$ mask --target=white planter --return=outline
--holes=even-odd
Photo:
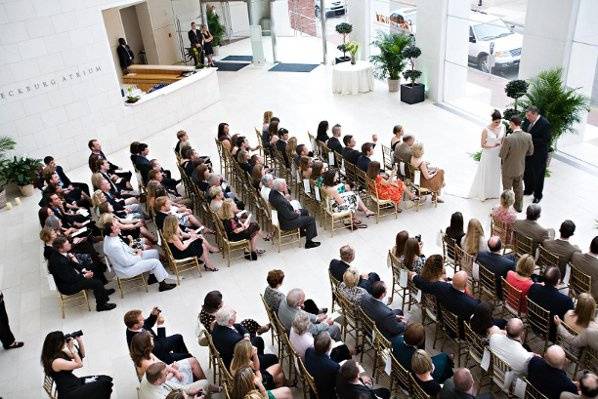
[[[1,209],[5,207],[7,203],[6,189],[4,186],[0,191],[0,209]]]
[[[24,186],[19,186],[19,189],[22,195],[26,197],[31,196],[34,194],[35,189],[32,183],[28,185]]]
[[[399,90],[400,84],[400,80],[394,80],[388,79],[388,82],[389,92],[398,92]]]
[[[215,56],[219,56],[219,52],[220,46],[213,46],[212,48],[214,53],[213,55]]]

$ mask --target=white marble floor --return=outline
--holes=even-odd
[[[42,373],[39,358],[42,342],[47,332],[58,329],[68,332],[80,329],[84,331],[88,354],[83,369],[76,374],[106,373],[115,378],[115,398],[134,398],[136,381],[126,347],[122,316],[129,309],[138,308],[148,311],[155,305],[160,305],[166,317],[169,332],[182,332],[190,349],[207,365],[207,351],[197,345],[194,336],[197,314],[206,291],[217,289],[222,290],[226,303],[237,309],[241,318],[250,316],[262,321],[266,319],[258,295],[263,290],[266,272],[273,268],[281,268],[286,272],[285,288],[304,287],[309,296],[329,307],[330,296],[326,266],[341,245],[348,243],[357,249],[356,267],[376,271],[388,281],[391,275],[386,266],[386,251],[392,246],[395,233],[404,228],[413,234],[422,233],[426,255],[439,252],[436,242],[437,231],[447,225],[451,212],[462,211],[466,218],[478,217],[488,229],[488,212],[497,201],[480,202],[459,197],[459,193],[467,192],[477,165],[468,156],[478,148],[481,127],[435,106],[429,102],[411,106],[401,103],[397,94],[388,93],[383,82],[377,82],[374,92],[357,96],[340,96],[331,94],[331,66],[320,66],[310,73],[269,73],[266,67],[249,66],[238,72],[219,72],[223,100],[180,124],[152,137],[143,138],[151,148],[150,156],[157,158],[169,169],[175,170],[173,151],[176,130],[188,130],[194,145],[217,160],[214,139],[218,122],[227,121],[233,131],[246,134],[253,143],[256,139],[252,129],[260,124],[263,110],[273,110],[292,134],[306,141],[306,130],[315,131],[320,119],[342,124],[344,132],[355,134],[359,144],[376,132],[383,143],[389,143],[393,124],[401,123],[412,134],[425,143],[426,157],[446,170],[447,185],[445,203],[435,208],[427,206],[418,212],[404,211],[397,220],[386,219],[377,224],[371,219],[367,230],[337,232],[333,238],[321,229],[322,247],[308,251],[297,248],[286,248],[278,255],[267,242],[263,247],[269,251],[257,262],[235,261],[229,270],[219,258],[220,272],[204,274],[202,278],[189,276],[173,291],[158,293],[156,287],[151,287],[148,295],[142,291],[127,293],[123,300],[114,295],[115,311],[99,313],[79,309],[67,310],[67,319],[61,320],[55,292],[49,292],[38,236],[37,208],[38,196],[23,199],[23,204],[10,211],[0,210],[1,239],[0,244],[0,287],[4,293],[13,331],[18,338],[25,341],[25,348],[13,351],[0,351],[0,397],[13,399],[43,397],[41,389]],[[553,159],[551,167],[552,176],[547,179],[541,224],[557,228],[564,218],[574,219],[578,227],[573,241],[586,250],[592,237],[596,235],[594,220],[598,215],[594,201],[598,192],[598,176]],[[123,142],[121,150],[108,156],[117,164],[129,169],[128,144]],[[72,180],[89,182],[90,170],[85,166],[69,172]],[[91,127],[80,135],[80,151],[87,151],[86,141],[96,134]],[[240,42],[227,49],[229,54],[247,54],[247,43]]]

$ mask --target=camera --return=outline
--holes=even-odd
[[[74,339],[75,339],[83,335],[82,329],[77,331],[73,332],[69,334],[65,334],[65,340]]]
[[[421,242],[421,234],[419,234],[415,236],[415,239],[419,242]]]

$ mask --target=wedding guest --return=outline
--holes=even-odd
[[[459,368],[454,371],[454,376],[446,380],[438,397],[440,399],[490,399],[493,397],[491,393],[486,394],[476,395],[476,391],[473,377],[469,369],[465,368]]]
[[[429,282],[444,281],[446,278],[446,272],[442,255],[434,254],[427,258],[421,270],[421,276],[425,281]]]
[[[523,345],[524,341],[525,327],[522,321],[517,318],[512,318],[507,323],[505,330],[506,334],[501,331],[497,331],[492,334],[489,339],[489,348],[506,362],[512,370],[520,376],[525,374],[531,359],[534,358],[534,353],[530,351]]]
[[[273,112],[271,111],[265,111],[263,115],[262,133],[263,133],[268,131],[269,125],[273,116]]]
[[[460,245],[462,239],[465,234],[463,227],[464,223],[463,216],[461,212],[454,212],[451,216],[450,222],[449,226],[445,229],[445,235],[454,240],[457,245]]]
[[[266,279],[268,284],[265,289],[264,295],[263,296],[264,300],[273,311],[278,312],[279,304],[286,299],[286,295],[280,291],[280,287],[281,287],[285,276],[283,271],[278,269],[274,269],[269,271]]]
[[[343,363],[338,373],[338,378],[336,384],[336,394],[339,399],[389,399],[391,396],[391,392],[386,388],[372,388],[373,381],[368,376],[360,375],[360,370],[356,361],[351,359]]]
[[[598,320],[596,317],[596,302],[589,293],[581,293],[577,298],[577,302],[574,310],[569,310],[564,314],[563,322],[575,332],[579,335],[583,334],[590,330],[598,331]],[[564,334],[562,332],[567,330],[561,326],[561,321],[558,315],[554,315],[555,324],[557,325],[558,333],[566,338],[572,338],[570,333]],[[564,340],[564,344],[571,344],[570,339]],[[577,345],[572,345],[575,349],[580,347]],[[598,346],[598,341],[597,343],[593,346]],[[577,349],[574,351],[578,353]]]
[[[308,372],[313,376],[318,393],[323,398],[331,399],[336,398],[335,385],[340,365],[335,361],[331,359],[329,354],[331,350],[332,341],[330,335],[324,331],[315,336],[314,347],[306,349],[305,358],[305,366]]]
[[[209,250],[205,244],[205,240],[199,235],[187,233],[183,233],[179,226],[178,220],[174,215],[170,215],[165,218],[162,234],[175,260],[185,259],[195,257],[202,262],[206,271],[219,271],[213,266],[213,262],[208,257]]]
[[[559,399],[595,399],[598,395],[598,376],[593,373],[588,371],[584,371],[580,377],[577,383],[579,387],[579,394],[575,393],[566,392],[562,392]]]
[[[176,135],[177,137],[177,142],[174,149],[175,154],[179,156],[179,158],[181,154],[181,150],[185,145],[189,145],[189,138],[188,133],[184,130],[179,130]]]
[[[259,237],[260,229],[258,223],[251,221],[250,217],[242,219],[238,216],[239,212],[234,203],[230,201],[225,201],[222,205],[221,213],[225,230],[230,241],[237,241],[248,240],[250,253],[245,253],[245,258],[253,261],[257,260],[258,255],[262,255],[265,251],[261,249],[257,248],[257,240]]]
[[[433,379],[432,373],[434,370],[434,365],[431,356],[424,350],[419,349],[413,353],[411,360],[411,368],[414,375],[416,383],[422,388],[424,392],[432,397],[436,397],[441,390],[441,385]]]
[[[203,53],[207,58],[208,62],[208,66],[216,67],[213,60],[214,51],[212,45],[214,37],[210,32],[206,24],[201,24],[201,34],[203,37]]]
[[[325,165],[322,161],[318,160],[314,160],[312,163],[312,169],[310,179],[316,187],[321,188],[323,183],[323,175],[327,169],[326,170]]]
[[[576,226],[572,220],[564,220],[559,229],[560,234],[559,238],[544,240],[541,245],[548,251],[558,257],[558,266],[562,276],[564,279],[566,272],[566,266],[570,263],[573,256],[576,252],[581,252],[580,248],[576,245],[570,243],[569,238],[574,234]]]
[[[405,243],[403,255],[400,259],[402,263],[403,267],[409,270],[414,271],[419,274],[425,262],[426,258],[421,252],[423,244],[416,238],[408,238]]]
[[[200,312],[198,316],[199,321],[209,333],[213,330],[216,319],[216,314],[218,310],[224,306],[223,298],[220,291],[209,291],[204,298],[204,301]],[[243,328],[247,330],[250,336],[260,335],[270,330],[270,324],[265,325],[261,325],[256,321],[252,319],[245,319],[239,323]],[[253,342],[258,346],[263,346],[263,340],[260,339]]]
[[[276,388],[281,387],[284,383],[284,374],[280,363],[273,364],[267,367],[261,366],[257,350],[251,343],[249,340],[242,339],[235,344],[230,369],[231,375],[235,375],[238,370],[245,367],[249,367],[254,371],[256,378],[261,379],[263,386],[267,389],[273,390]]]
[[[285,301],[281,301],[278,311],[278,316],[285,329],[289,331],[297,314],[306,313],[309,318],[311,323],[309,329],[314,336],[323,331],[328,331],[335,340],[340,340],[340,325],[326,316],[327,308],[317,312],[307,312],[305,308],[305,294],[303,290],[298,288],[294,288],[289,291]]]
[[[371,161],[368,167],[367,174],[370,179],[374,181],[378,199],[383,200],[390,200],[398,205],[402,200],[406,192],[411,200],[415,199],[413,194],[408,190],[405,183],[395,177],[395,169],[393,169],[388,180],[380,173],[380,163],[376,161]]]
[[[512,189],[506,189],[501,193],[500,198],[500,202],[499,206],[492,209],[491,217],[495,220],[504,223],[508,224],[512,224],[517,218],[517,213],[512,207],[515,201],[515,195]]]
[[[10,328],[8,316],[6,310],[4,298],[2,291],[0,291],[0,341],[4,349],[7,350],[23,347],[24,343],[16,340]]]
[[[358,228],[366,228],[368,226],[355,217],[355,212],[359,210],[365,213],[366,217],[374,216],[374,213],[368,209],[360,198],[358,194],[351,190],[344,184],[340,182],[337,169],[331,168],[324,173],[323,180],[323,191],[331,203],[332,211],[336,213],[348,211],[351,211],[353,215],[353,223]]]
[[[395,245],[391,250],[394,255],[397,259],[400,259],[403,255],[406,242],[409,238],[409,235],[407,231],[403,230],[398,232],[395,238]]]
[[[415,142],[414,136],[407,134],[403,136],[401,144],[397,148],[395,145],[394,156],[395,163],[400,164],[398,163],[403,162],[406,166],[410,163],[412,155],[412,148]]]
[[[358,157],[356,165],[358,168],[364,172],[367,172],[371,158],[374,153],[374,143],[365,142],[367,143],[362,144],[361,149],[361,155]]]
[[[229,133],[229,127],[228,123],[223,122],[218,124],[217,140],[220,142],[223,147],[229,151],[232,149],[232,144],[231,137]]]
[[[343,153],[343,146],[341,143],[340,138],[342,134],[341,129],[341,124],[337,124],[332,127],[332,137],[328,138],[327,145],[329,149],[339,154]]]
[[[329,138],[328,133],[329,125],[328,121],[324,120],[319,122],[317,130],[316,140],[320,143],[325,145]]]
[[[501,239],[497,236],[491,236],[487,243],[488,251],[480,250],[475,258],[476,262],[482,265],[494,274],[495,278],[496,292],[498,297],[502,300],[502,278],[506,278],[509,271],[515,269],[516,260],[514,254],[501,254],[502,246]]]
[[[589,251],[585,254],[579,253],[573,254],[571,262],[572,266],[577,268],[584,273],[591,276],[591,292],[594,299],[598,301],[598,236],[595,236],[590,243]]]
[[[287,387],[280,387],[273,390],[267,390],[262,383],[260,378],[256,378],[255,373],[251,367],[245,367],[240,369],[233,375],[233,379],[231,397],[241,399],[293,399],[292,391]]]
[[[53,168],[59,177],[61,184],[63,188],[74,188],[78,189],[82,192],[89,196],[90,195],[89,186],[85,183],[76,182],[72,182],[68,177],[64,171],[63,167],[57,164],[53,156],[46,156],[43,161],[46,166]]]
[[[399,144],[404,134],[404,130],[402,126],[400,125],[394,125],[392,133],[393,135],[391,139],[390,145],[391,151],[395,151],[397,144]]]
[[[493,334],[501,333],[505,334],[504,328],[507,322],[504,320],[494,320],[493,314],[494,306],[488,302],[481,302],[476,308],[470,320],[470,328],[482,338],[488,338]]]
[[[299,162],[298,166],[300,174],[301,180],[310,180],[312,172],[312,163],[311,159],[307,156],[302,156]]]
[[[361,277],[356,269],[349,269],[344,272],[342,280],[338,287],[338,292],[342,295],[350,302],[356,305],[358,305],[363,297],[369,293],[363,288],[358,286]]]
[[[533,256],[524,253],[517,262],[515,271],[508,271],[507,274],[506,281],[515,288],[521,291],[522,301],[521,299],[519,311],[523,313],[527,313],[527,300],[526,300],[529,290],[534,283],[531,277],[536,265]],[[516,309],[516,304],[509,302],[509,305]]]
[[[469,221],[466,235],[461,239],[460,245],[466,253],[476,256],[478,252],[488,250],[486,239],[484,236],[484,231],[481,223],[477,218],[473,218]]]
[[[415,169],[421,171],[421,179],[420,183],[421,187],[429,189],[433,194],[433,200],[440,203],[445,202],[440,197],[442,188],[445,186],[444,174],[444,170],[430,165],[429,162],[423,160],[424,150],[423,144],[419,143],[415,143],[412,147],[412,156],[409,164]]]
[[[361,154],[360,152],[354,149],[356,142],[352,135],[345,135],[343,138],[343,143],[345,147],[343,148],[342,153],[343,159],[355,165],[358,159]]]
[[[537,221],[541,215],[541,207],[536,204],[530,204],[526,210],[526,219],[516,220],[513,224],[513,230],[533,240],[533,254],[539,245],[546,240],[554,238],[555,233],[553,228],[543,228]]]
[[[527,377],[529,382],[541,393],[550,399],[559,399],[562,392],[569,392],[577,395],[578,390],[577,387],[567,375],[565,369],[567,365],[567,360],[565,352],[559,345],[552,345],[546,351],[543,357],[535,356],[529,361],[529,365],[527,371]]]

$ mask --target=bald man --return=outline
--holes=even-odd
[[[513,254],[501,255],[502,243],[499,236],[492,236],[488,241],[488,250],[479,252],[476,259],[477,263],[484,266],[494,274],[495,278],[496,291],[499,298],[502,299],[502,282],[501,277],[506,279],[506,276],[509,270],[515,270],[516,261]]]
[[[470,370],[466,368],[459,368],[454,371],[453,377],[445,381],[442,390],[439,395],[439,399],[487,399],[492,398],[492,394],[486,394],[475,396],[474,381]]]
[[[422,277],[411,272],[410,275],[416,287],[426,293],[434,295],[437,299],[438,303],[445,307],[445,308],[459,317],[461,321],[470,319],[480,301],[472,297],[465,292],[466,290],[468,276],[465,271],[459,271],[453,276],[452,285],[448,282],[442,281],[429,282],[423,279]]]
[[[598,395],[598,376],[591,372],[584,372],[584,374],[580,377],[578,382],[580,394],[579,395],[568,392],[563,392],[560,397],[560,399],[595,399]]]
[[[508,321],[505,332],[501,331],[490,335],[489,346],[493,353],[499,356],[519,375],[524,375],[527,370],[529,362],[535,353],[529,351],[523,347],[523,335],[525,328],[521,319],[513,318]]]
[[[564,369],[567,363],[566,355],[563,349],[557,345],[552,345],[547,350],[543,358],[535,355],[530,361],[528,367],[528,380],[533,386],[550,399],[559,399],[562,392],[577,393],[577,387],[567,375]]]

